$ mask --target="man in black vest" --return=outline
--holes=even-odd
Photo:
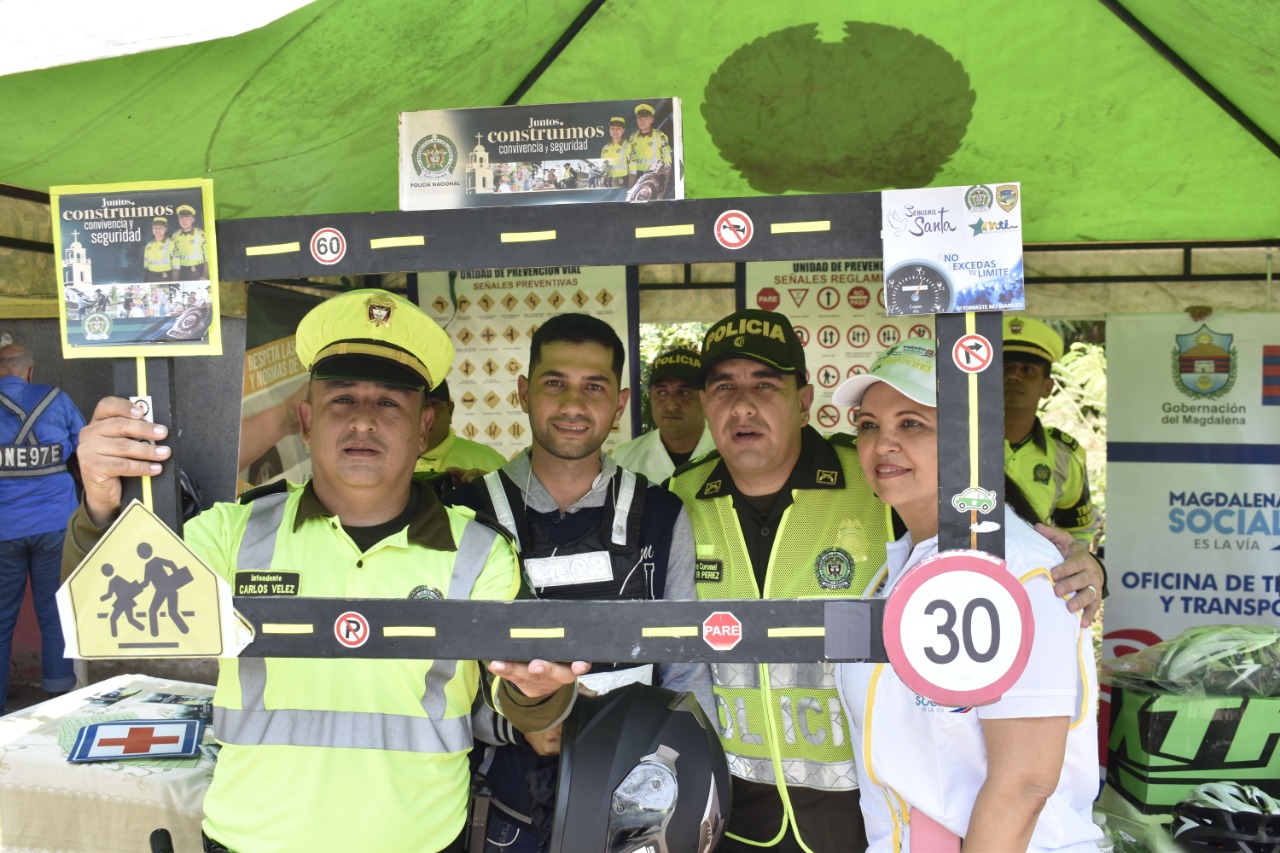
[[[533,336],[527,376],[517,379],[521,408],[528,413],[534,444],[500,469],[454,492],[449,500],[492,516],[515,538],[529,594],[542,599],[695,599],[693,571],[695,555],[691,525],[679,497],[618,466],[600,448],[624,410],[630,393],[621,387],[625,350],[611,326],[587,314],[563,314],[546,321]],[[559,753],[559,730],[524,737],[499,718],[486,714],[489,725],[477,720],[476,735],[492,745],[480,768],[492,789],[485,853],[534,853],[549,828],[555,790],[555,759],[540,757]],[[635,680],[694,692],[708,714],[713,712],[708,669],[700,664],[659,665],[630,666],[599,663],[580,682],[601,693]]]

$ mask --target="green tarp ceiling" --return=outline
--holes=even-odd
[[[1022,180],[1027,242],[1267,239],[1280,235],[1280,12],[1274,0],[1046,0],[1034,3],[932,0],[698,3],[687,0],[455,0],[317,0],[256,30],[201,43],[0,76],[0,182],[42,190],[52,185],[212,177],[220,217],[250,217],[395,209],[398,111],[523,103],[677,96],[684,101],[688,197],[699,198],[785,193],[852,192],[902,187]],[[11,0],[0,5],[0,28],[19,25]]]

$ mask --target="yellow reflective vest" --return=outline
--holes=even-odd
[[[666,134],[654,128],[649,134],[643,135],[638,132],[633,133],[627,142],[628,173],[634,175],[643,174],[651,168],[660,160],[668,165],[673,163],[673,153]]]
[[[231,849],[259,851],[318,850],[439,851],[451,843],[463,829],[469,796],[470,716],[480,677],[477,661],[233,658],[221,660],[214,702],[214,731],[222,746],[215,775],[204,801],[206,834]],[[508,599],[514,597],[519,585],[515,554],[507,540],[475,521],[469,509],[442,509],[427,489],[420,492],[418,517],[363,553],[310,490],[294,488],[287,494],[269,494],[246,505],[218,504],[186,524],[183,537],[189,546],[234,587],[250,584],[252,574],[280,575],[296,594],[307,597]]]
[[[151,272],[169,272],[174,268],[173,243],[169,238],[161,241],[154,240],[147,243],[144,249],[143,258],[145,269]]]
[[[459,468],[465,471],[476,469],[486,472],[494,471],[506,464],[506,458],[499,452],[485,445],[458,436],[451,427],[448,436],[437,445],[418,458],[414,468],[417,473],[430,473],[441,472],[451,468]]]
[[[890,537],[889,514],[864,480],[853,444],[849,436],[834,436],[811,470],[796,469],[791,476],[792,504],[783,513],[771,550],[763,591],[759,588],[734,503],[735,487],[718,453],[678,469],[669,487],[686,501],[697,545],[697,586],[699,599],[849,598],[866,596],[883,577],[886,543]],[[787,793],[789,785],[829,791],[848,791],[858,787],[849,727],[836,691],[834,664],[813,662],[711,666],[722,743],[733,775],[751,781],[776,786],[795,837],[801,838]],[[806,442],[824,441],[817,433],[806,428]],[[787,832],[785,822],[773,843]]]
[[[1086,547],[1090,546],[1098,527],[1098,520],[1091,500],[1084,448],[1071,436],[1054,427],[1045,428],[1037,417],[1029,435],[1015,446],[1005,441],[1005,469],[1009,478],[1019,486],[1042,521],[1065,530]]]
[[[171,239],[175,267],[194,267],[206,262],[206,238],[203,230],[199,228],[193,228],[190,233],[179,230]]]
[[[607,173],[614,185],[620,185],[617,179],[625,179],[628,173],[627,159],[628,155],[628,145],[625,139],[619,143],[607,142],[601,149],[601,159],[606,161]]]

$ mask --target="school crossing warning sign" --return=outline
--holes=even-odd
[[[57,598],[68,656],[89,659],[235,656],[253,638],[250,628],[234,614],[230,585],[210,569],[156,516],[137,501],[130,504],[58,591]]]

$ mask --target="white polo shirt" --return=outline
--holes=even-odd
[[[911,691],[888,664],[841,664],[836,668],[839,693],[852,727],[870,851],[910,850],[909,825],[904,818],[912,808],[923,811],[960,838],[966,835],[974,803],[986,776],[986,750],[980,720],[1062,716],[1071,718],[1064,765],[1058,787],[1040,814],[1028,850],[1096,852],[1101,832],[1092,822],[1092,804],[1099,786],[1096,722],[1097,678],[1091,635],[1055,594],[1049,570],[1063,560],[1055,547],[1011,511],[1005,511],[1007,569],[1021,580],[1031,603],[1036,630],[1030,658],[1023,674],[999,701],[980,707],[958,709],[936,705]],[[907,569],[938,552],[936,536],[914,547],[908,535],[887,547],[888,589],[892,589]]]

